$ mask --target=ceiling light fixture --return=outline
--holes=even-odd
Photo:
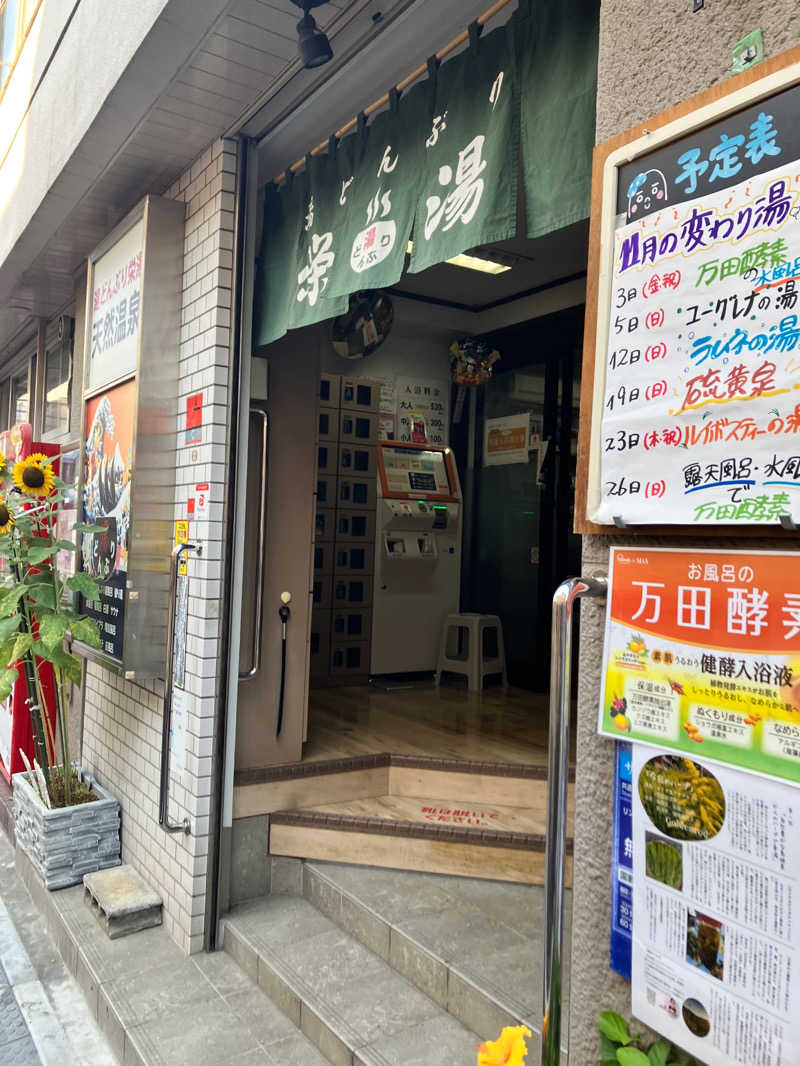
[[[329,0],[291,0],[305,12],[297,25],[300,57],[306,69],[313,69],[323,65],[333,59],[333,53],[327,36],[317,28],[316,22],[310,13],[310,9],[319,6]]]
[[[481,257],[464,254],[459,254],[445,261],[452,265],[485,273],[495,275],[501,274],[512,269],[511,266]]]
[[[480,257],[462,253],[444,261],[452,265],[494,275],[499,275],[513,268],[510,265]],[[409,239],[407,247],[407,254],[411,256],[413,249],[413,241]]]

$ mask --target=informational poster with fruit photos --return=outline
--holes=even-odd
[[[644,743],[800,784],[800,556],[795,552],[766,552],[622,547],[611,550],[599,731],[607,736]]]
[[[800,903],[800,788],[704,762],[702,753],[692,758],[669,751],[633,744],[633,907],[632,1012],[637,1018],[707,1066],[789,1066],[800,1062]]]

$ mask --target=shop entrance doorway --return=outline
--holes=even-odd
[[[555,586],[578,568],[579,546],[571,531],[583,310],[581,269],[587,236],[583,224],[509,252],[490,247],[475,251],[490,261],[515,263],[508,272],[487,277],[447,264],[404,280],[388,293],[394,320],[386,340],[367,359],[344,359],[331,344],[331,322],[297,331],[258,353],[264,389],[256,398],[250,454],[252,485],[259,484],[264,454],[258,442],[264,416],[270,425],[264,499],[251,504],[248,558],[264,548],[262,583],[245,589],[245,619],[257,616],[262,591],[263,625],[244,629],[238,729],[234,817],[268,814],[271,854],[538,883],[543,876],[550,606]],[[464,390],[450,379],[451,345],[499,355],[486,382]],[[476,650],[488,674],[476,684],[465,663]],[[281,595],[292,594],[284,644]],[[517,448],[507,448],[509,427]]]

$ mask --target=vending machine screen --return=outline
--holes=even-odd
[[[382,451],[387,493],[415,493],[422,497],[431,496],[451,496],[454,490],[451,485],[444,450],[422,450],[393,446],[383,446]]]

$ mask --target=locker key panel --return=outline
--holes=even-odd
[[[320,375],[319,390],[319,403],[321,408],[337,409],[340,407],[341,387],[341,375],[324,373]]]
[[[339,439],[344,442],[372,445],[377,444],[378,439],[379,417],[377,413],[342,410],[339,415],[340,425]]]
[[[357,675],[364,675],[369,672],[370,652],[369,642],[340,643],[331,641],[331,673],[338,676]]]
[[[342,376],[341,381],[341,406],[342,410],[378,413],[380,409],[381,383],[372,379]]]
[[[334,565],[334,545],[329,542],[321,542],[314,545],[314,573],[315,577],[332,573]]]
[[[338,467],[340,476],[348,477],[352,474],[364,479],[375,479],[377,475],[377,447],[367,445],[353,444],[342,442],[339,447],[339,458]]]
[[[353,642],[369,640],[371,635],[371,609],[366,609],[332,610],[331,635],[331,640],[337,642]]]
[[[334,540],[337,526],[337,521],[335,509],[329,508],[317,507],[315,515],[315,543]]]
[[[316,508],[322,508],[335,506],[337,497],[337,479],[331,475],[318,475],[316,483]]]
[[[340,469],[337,492],[337,501],[339,508],[354,509],[361,509],[375,513],[377,505],[376,495],[377,491],[377,483],[375,479],[355,475],[351,473],[346,474]]]
[[[332,585],[332,603],[334,609],[353,608],[370,606],[372,602],[373,584],[373,577],[370,575],[363,577],[335,576]]]
[[[318,441],[326,441],[337,442],[339,438],[340,424],[341,413],[337,410],[325,408],[320,408],[318,415],[318,428],[317,437]]]
[[[337,542],[334,552],[334,571],[337,576],[360,575],[372,575],[374,563],[374,546],[371,541],[363,545],[347,544],[341,545]]]
[[[367,541],[373,541],[375,537],[376,515],[374,511],[344,509],[340,507],[337,511],[335,525],[335,538],[337,542],[346,542],[363,543]]]
[[[312,585],[312,605],[314,611],[321,610],[330,609],[333,601],[333,577],[329,574],[315,574]]]
[[[339,447],[337,443],[325,440],[321,440],[318,444],[317,449],[317,469],[318,475],[336,475],[338,467],[339,451]]]
[[[311,678],[319,678],[328,676],[330,666],[330,639],[332,612],[328,610],[313,610],[312,615],[309,645],[309,662]]]

